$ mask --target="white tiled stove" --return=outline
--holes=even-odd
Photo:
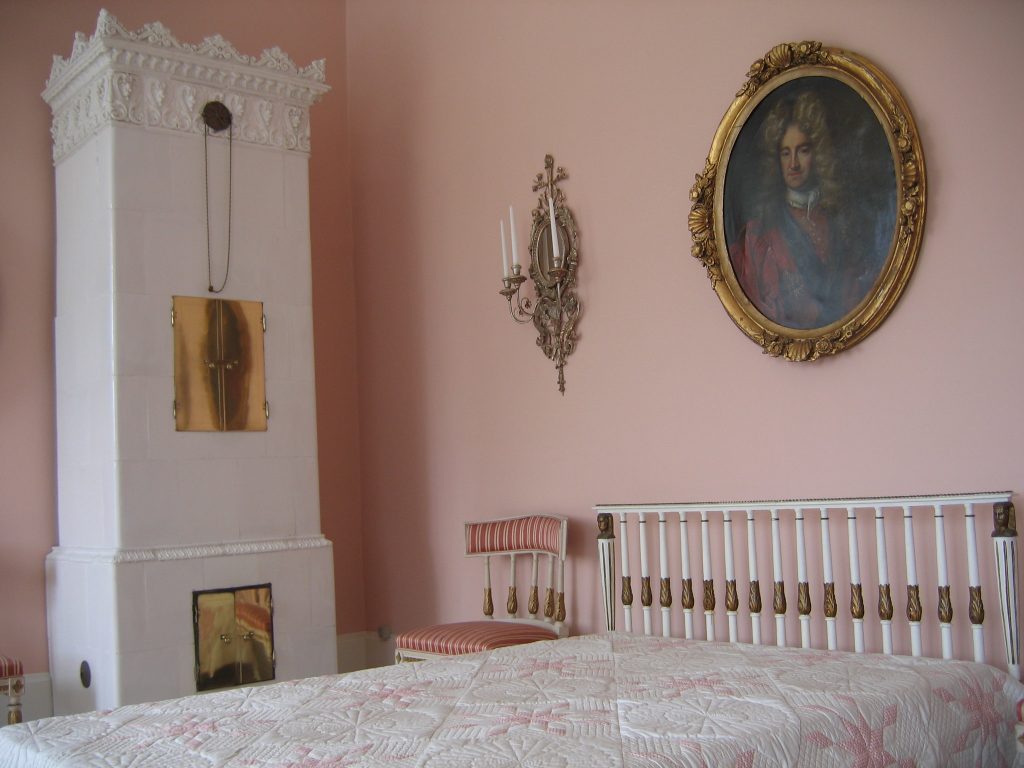
[[[70,58],[55,60],[44,97],[52,107],[57,203],[57,289],[56,334],[59,544],[47,558],[48,624],[55,713],[60,714],[183,695],[195,691],[192,592],[270,582],[273,591],[277,680],[335,672],[336,648],[332,552],[320,529],[316,443],[308,199],[309,108],[326,90],[322,60],[300,70],[277,48],[255,58],[240,54],[218,35],[193,46],[180,43],[159,22],[132,33],[101,11],[94,36],[77,35]],[[230,277],[221,298],[263,301],[268,323],[266,338],[266,386],[271,416],[267,432],[175,432],[171,296],[208,296],[202,106],[213,99],[225,102],[234,114]],[[226,267],[227,140],[212,136],[209,143],[211,248],[215,284]],[[92,671],[89,688],[79,678],[83,660]]]

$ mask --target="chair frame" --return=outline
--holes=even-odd
[[[566,517],[544,514],[530,514],[464,523],[465,557],[484,558],[483,614],[486,619],[506,623],[526,624],[553,629],[559,638],[567,636],[564,584],[568,521]],[[471,537],[475,527],[533,518],[543,518],[557,521],[559,525],[557,552],[538,548],[524,548],[496,549],[480,552],[474,551]],[[494,619],[491,570],[491,557],[509,557],[509,581],[505,618]],[[527,604],[527,616],[519,616],[519,598],[517,586],[517,559],[520,555],[532,557],[531,580]],[[396,663],[442,657],[448,655],[396,647],[395,652]],[[543,613],[540,617],[539,581],[539,559],[542,555],[549,558],[548,576]]]
[[[25,686],[25,679],[23,674],[0,677],[0,690],[8,696],[8,707],[7,724],[11,725],[23,722],[21,703],[21,697],[24,692]]]

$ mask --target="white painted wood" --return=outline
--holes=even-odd
[[[945,516],[943,507],[936,504],[933,508],[935,523],[936,560],[937,570],[937,582],[938,586],[949,586],[947,555],[945,543],[944,520]]]
[[[883,653],[890,655],[893,655],[893,650],[891,620],[880,620],[882,631],[883,649]]]
[[[884,529],[884,518],[882,505],[874,505],[875,515],[876,541],[876,562],[879,586],[889,587],[888,565],[885,534]],[[891,621],[880,618],[883,646],[883,652],[890,655],[893,653]]]
[[[847,504],[849,565],[851,590],[851,603],[853,588],[862,588],[859,560],[859,542],[856,524],[856,506]],[[858,653],[864,653],[864,636],[863,617],[859,618],[852,616],[854,636],[854,650]]]
[[[691,580],[688,528],[686,524],[686,510],[679,511],[681,568],[681,573],[684,583]],[[693,607],[684,607],[683,611],[684,617],[684,637],[687,639],[693,639],[694,635],[693,620]]]
[[[774,586],[783,582],[783,576],[779,511],[774,506],[771,510],[771,522],[773,565]],[[786,647],[785,615],[776,613],[775,617],[776,625],[776,647]]]
[[[798,506],[795,510],[795,522],[797,546],[798,586],[797,598],[799,599],[799,585],[808,581],[803,508]],[[801,647],[810,648],[810,614],[799,614],[801,637]]]
[[[940,505],[933,505],[933,510],[935,525],[935,538],[937,577],[937,587],[950,589],[948,576],[947,557],[944,526],[944,507]],[[953,659],[953,654],[952,623],[940,621],[940,636],[943,659]]]
[[[919,587],[916,565],[916,557],[914,535],[910,504],[903,504],[904,540],[906,563],[907,586]],[[920,657],[922,653],[921,626],[921,621],[911,621],[908,614],[911,636],[912,656]]]
[[[819,508],[820,515],[823,580],[823,584],[834,584],[830,535],[830,521],[828,509],[825,505]],[[827,640],[827,649],[836,650],[838,645],[837,638],[836,617],[825,616]]]
[[[760,591],[760,584],[758,576],[756,538],[754,520],[754,513],[752,509],[746,509],[747,523],[747,544],[749,581],[756,581]],[[751,612],[752,642],[756,645],[761,645],[761,625],[760,621],[762,611]],[[749,608],[749,592],[748,594],[748,610]],[[762,606],[764,597],[762,593]]]
[[[726,510],[723,514],[723,529],[725,572],[728,591],[728,583],[735,581],[732,523],[730,511]],[[729,637],[729,642],[737,642],[738,633],[737,628],[737,610],[727,610]],[[727,591],[726,598],[729,596]]]
[[[1018,617],[1018,590],[1016,537],[1001,537],[993,537],[993,545],[995,550],[1000,610],[1004,618],[1003,627],[1003,636],[1009,674],[1016,680],[1020,680],[1020,643]]]
[[[660,577],[663,581],[670,578],[669,570],[668,547],[666,524],[666,514],[664,510],[658,510],[659,557]],[[671,606],[661,605],[662,623],[662,636],[671,638]],[[659,604],[660,602],[660,583],[659,585]]]
[[[641,589],[646,580],[650,579],[646,525],[646,513],[640,512],[638,518],[639,526],[640,560]],[[641,595],[641,605],[644,629],[644,634],[648,636],[652,634],[652,625],[651,606],[644,603]]]
[[[766,512],[774,508],[790,508],[796,504],[806,507],[827,503],[832,506],[843,507],[850,505],[861,508],[890,504],[898,505],[911,500],[915,505],[950,504],[962,504],[969,499],[972,503],[990,504],[1011,499],[1012,492],[1001,491],[958,494],[892,496],[880,496],[819,499],[807,498],[802,499],[743,501],[630,504],[601,504],[593,506],[595,511],[627,512],[634,515],[642,511],[650,513],[662,510],[675,512],[694,511],[718,512],[740,508]]]
[[[873,509],[875,514],[875,546],[873,550],[879,583],[889,586],[888,595],[891,600],[893,587],[901,593],[904,589],[903,574],[897,576],[898,585],[891,585],[887,549],[897,522],[893,518],[887,532],[885,522],[886,510],[902,508],[912,516],[909,521],[904,519],[902,536],[906,554],[907,584],[917,584],[916,537],[934,535],[936,544],[935,564],[939,585],[948,587],[949,561],[946,551],[945,521],[948,505],[965,506],[968,546],[967,557],[975,606],[981,585],[976,547],[977,535],[974,529],[974,507],[1009,501],[1012,493],[949,494],[933,496],[881,497],[765,501],[734,503],[697,503],[645,505],[599,505],[598,510],[618,513],[622,535],[632,526],[635,534],[639,514],[659,513],[659,524],[670,521],[670,514],[677,514],[680,525],[680,570],[685,580],[691,577],[686,513],[700,511],[702,533],[701,552],[702,562],[701,575],[706,583],[734,580],[736,563],[732,530],[733,517],[741,509],[747,516],[748,570],[754,582],[758,575],[758,559],[766,555],[767,537],[759,542],[756,534],[758,514],[770,514],[773,577],[784,586],[788,603],[799,599],[798,582],[784,583],[786,570],[782,556],[781,514],[784,509],[798,511],[805,522],[795,522],[796,578],[833,585],[835,562],[831,549],[838,531],[831,528],[829,512],[832,508],[847,509],[847,525],[843,531],[849,552],[849,584],[836,586],[837,603],[848,586],[854,614],[860,610],[860,600],[873,606],[878,598],[853,591],[851,587],[862,584],[857,519],[858,510],[866,514]],[[1006,652],[1011,673],[1020,668],[1019,659],[1014,655],[1019,642],[1017,638],[1015,594],[1010,582],[1016,579],[1016,537],[1001,537],[1007,542],[998,542],[996,558],[1003,572],[1001,578],[1006,584],[997,606],[1006,619]],[[853,646],[854,651],[865,652],[863,619],[853,619],[853,637],[840,639],[836,636],[841,623],[824,616],[826,633],[818,642],[841,648]],[[821,518],[822,563],[812,571],[812,562],[804,557],[806,545],[806,512],[815,508]],[[921,639],[899,635],[900,648],[896,649],[891,621],[880,618],[883,650],[887,653],[923,653]],[[711,552],[712,526],[720,525],[715,511],[722,511],[723,560],[717,564]],[[752,641],[761,642],[758,616],[752,614],[746,599],[736,611],[737,625],[744,610],[751,615]],[[776,616],[776,644],[786,645],[785,615]],[[942,655],[956,657],[956,650],[945,636],[946,628],[940,626]],[[983,647],[982,627],[972,626],[974,651],[979,656]],[[659,533],[659,556],[664,561],[669,546],[667,529],[664,525],[665,534]],[[705,613],[709,636],[714,636],[713,610]],[[685,631],[692,638],[692,620],[684,608]],[[606,559],[614,570],[614,547],[604,544],[609,553]],[[977,610],[954,615],[961,625]],[[761,600],[771,600],[773,589],[761,590]],[[986,589],[995,591],[990,580],[985,578]],[[801,645],[806,644],[801,621]],[[655,570],[666,573],[663,562]],[[932,512],[917,508],[933,506]],[[694,601],[702,590],[698,584]],[[734,631],[730,621],[730,639]]]
[[[981,585],[978,555],[974,507],[973,503],[967,502],[965,506],[965,518],[966,540],[969,574],[969,583],[972,588],[980,589]],[[974,660],[980,663],[985,663],[986,657],[984,643],[984,631],[982,623],[972,624],[972,641],[974,653]]]
[[[628,534],[627,516],[624,510],[620,514],[621,561],[622,573],[622,578],[628,581],[631,577],[629,557]],[[629,633],[633,632],[632,611],[632,602],[628,605],[623,605],[624,630]]]
[[[605,630],[614,631],[616,627],[616,607],[614,575],[615,540],[611,538],[598,539],[599,551],[599,562],[605,620]]]
[[[703,589],[705,584],[713,580],[708,513],[702,509],[701,514],[701,522],[702,560],[703,581],[701,595],[703,601]],[[705,610],[705,618],[706,640],[715,641],[714,612]]]
[[[975,661],[979,661],[979,663],[985,663],[984,642],[984,635],[983,624],[972,624],[972,641],[975,657]]]

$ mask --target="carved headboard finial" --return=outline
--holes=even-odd
[[[994,529],[991,537],[1017,537],[1015,513],[1015,508],[1012,502],[997,502],[993,506]]]

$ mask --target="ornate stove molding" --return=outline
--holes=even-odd
[[[114,122],[200,134],[204,128],[200,113],[204,104],[215,99],[224,102],[233,114],[235,140],[305,153],[310,151],[309,107],[330,89],[325,83],[325,60],[319,59],[301,70],[277,47],[265,50],[259,58],[242,54],[218,34],[198,44],[181,43],[159,22],[148,24],[136,32],[127,31],[113,15],[101,9],[93,36],[76,33],[71,55],[67,59],[55,56],[43,97],[53,111],[52,133],[55,164],[103,127]]]
[[[197,559],[210,557],[261,554],[284,551],[313,549],[332,546],[323,535],[283,539],[248,541],[226,543],[126,549],[97,548],[58,546],[51,550],[51,556],[70,561],[108,563],[124,563]]]

